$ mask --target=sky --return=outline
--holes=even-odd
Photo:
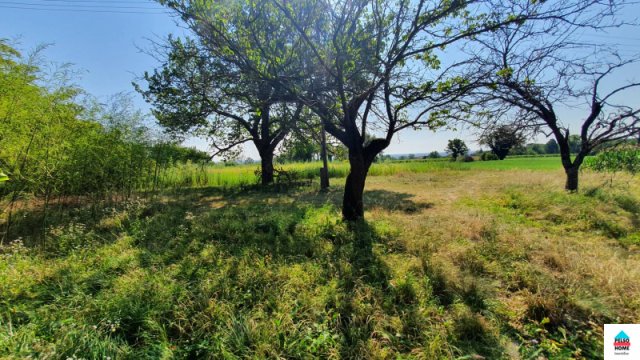
[[[0,0],[0,38],[15,40],[18,48],[26,54],[40,44],[51,44],[44,53],[46,60],[58,63],[70,63],[82,74],[76,83],[92,95],[104,99],[118,92],[131,92],[137,106],[147,111],[149,107],[138,93],[134,92],[131,82],[145,72],[153,70],[158,64],[154,58],[139,50],[150,47],[150,39],[164,38],[169,34],[181,35],[187,33],[167,11],[152,1],[140,0],[10,0]],[[433,151],[444,151],[448,140],[456,137],[465,140],[471,149],[478,149],[475,132],[469,128],[456,130],[422,131],[407,130],[397,135],[385,153],[394,154],[427,153]],[[604,40],[619,43],[624,54],[640,54],[640,34],[621,31],[598,35]],[[616,82],[631,79],[640,80],[640,66],[634,66],[624,74],[618,75]],[[208,150],[207,142],[201,139],[190,139],[184,144]],[[628,93],[623,101],[639,105],[640,91]],[[562,109],[561,114],[569,118],[580,118],[579,109]],[[246,145],[244,157],[259,158],[252,145]],[[640,5],[636,5],[626,13],[629,18],[640,15]],[[544,137],[538,137],[535,141],[544,142]]]

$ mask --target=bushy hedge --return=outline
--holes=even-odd
[[[42,197],[46,199],[56,196],[75,195],[90,195],[100,197],[111,194],[129,195],[136,190],[154,188],[161,173],[178,162],[200,162],[209,160],[207,154],[194,149],[187,149],[170,142],[155,140],[146,124],[146,116],[135,108],[133,101],[127,94],[118,94],[103,102],[85,95],[81,89],[55,81],[50,83],[49,78],[57,78],[58,74],[43,74],[42,70],[23,58],[20,53],[0,40],[0,128],[0,180],[3,184],[0,190],[0,200],[8,194],[10,202],[26,196]],[[58,77],[69,75],[63,72]]]
[[[585,163],[586,167],[595,171],[604,172],[625,172],[633,174],[640,172],[640,146],[625,146],[625,147],[609,149],[601,152],[595,156],[587,159]]]

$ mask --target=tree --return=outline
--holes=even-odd
[[[396,133],[408,128],[435,127],[442,125],[437,116],[450,103],[456,99],[467,84],[464,78],[449,76],[454,64],[442,68],[435,52],[463,39],[498,28],[503,24],[523,20],[528,14],[528,8],[498,7],[488,1],[474,1],[474,9],[467,9],[469,2],[450,1],[402,0],[393,2],[374,0],[307,0],[303,1],[263,0],[228,1],[223,4],[194,1],[160,0],[160,3],[174,9],[209,49],[258,78],[283,89],[318,115],[326,131],[345,145],[349,153],[350,171],[346,181],[342,207],[343,217],[347,220],[358,220],[364,217],[363,194],[368,171],[375,157],[388,146]],[[303,72],[285,66],[295,59],[303,59]],[[283,65],[277,74],[264,70],[273,64]],[[287,41],[275,50],[270,44],[282,37]],[[372,140],[367,140],[367,134],[377,136]],[[492,9],[486,14],[480,9]]]
[[[278,157],[284,160],[294,162],[309,162],[313,160],[316,155],[320,153],[320,147],[309,139],[295,135],[284,140],[282,151]]]
[[[466,144],[460,139],[455,139],[449,140],[448,143],[446,150],[451,156],[453,161],[456,161],[458,157],[466,155],[468,151],[468,148]]]
[[[483,145],[487,145],[498,158],[499,160],[503,160],[509,153],[511,149],[519,146],[523,146],[526,139],[520,128],[509,125],[502,125],[488,129],[480,136],[479,143]]]
[[[170,37],[164,46],[156,46],[156,54],[165,58],[164,65],[150,74],[145,71],[144,80],[148,83],[145,89],[136,84],[135,87],[154,108],[153,113],[162,125],[172,132],[181,134],[195,132],[208,136],[215,151],[212,157],[237,150],[240,144],[252,141],[259,153],[261,160],[261,181],[263,185],[273,182],[274,174],[273,160],[275,151],[278,146],[290,132],[293,124],[302,111],[302,105],[287,101],[287,97],[264,81],[260,81],[247,76],[239,69],[192,39],[181,40]]]
[[[632,82],[614,86],[610,82],[611,75],[624,69],[638,59],[622,59],[611,46],[601,46],[589,43],[580,37],[594,31],[626,25],[615,18],[623,8],[624,2],[577,1],[563,4],[563,15],[521,23],[513,23],[494,32],[480,35],[467,49],[475,65],[469,69],[468,76],[484,77],[483,86],[471,92],[461,109],[472,112],[492,123],[514,123],[505,119],[516,116],[521,120],[519,126],[527,126],[556,140],[566,175],[566,190],[577,191],[580,166],[587,155],[605,145],[638,134],[640,130],[639,109],[623,103],[620,94],[633,88],[639,87],[640,83]],[[577,129],[562,121],[558,110],[564,107],[582,110],[582,119]],[[533,7],[544,7],[546,2],[536,2]]]
[[[429,153],[427,157],[431,159],[437,159],[441,157],[439,152],[437,151],[433,151]]]
[[[330,185],[328,164],[330,148],[330,142],[319,118],[314,113],[307,109],[305,109],[297,120],[293,126],[293,138],[300,142],[306,143],[307,151],[311,151],[311,147],[319,149],[317,152],[322,163],[322,167],[320,170],[320,187],[321,191],[327,191]],[[309,154],[309,162],[314,154]],[[287,149],[287,143],[285,143],[285,149]]]
[[[557,141],[554,139],[550,139],[545,145],[545,152],[548,154],[557,154],[559,151],[559,147]]]
[[[569,151],[573,154],[579,154],[581,150],[582,142],[581,136],[577,135],[573,134],[575,135],[570,135],[568,138]]]

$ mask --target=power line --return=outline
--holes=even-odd
[[[640,42],[640,38],[621,36],[620,36],[613,34],[584,34],[584,36],[598,37],[608,39],[612,39],[627,40]]]
[[[141,4],[145,3],[149,4],[153,4],[156,2],[149,0],[134,1],[114,0],[109,1],[95,0],[38,0],[43,2],[66,3],[90,3],[113,4],[117,4],[122,3],[126,4],[139,3]]]
[[[165,11],[159,12],[130,11],[109,10],[105,10],[75,9],[71,8],[67,9],[63,8],[39,8],[35,7],[13,6],[7,6],[0,3],[0,8],[11,9],[29,10],[40,11],[46,11],[69,12],[76,12],[99,13],[110,13],[133,14],[147,14],[152,15],[169,14],[173,13]],[[148,9],[151,10],[156,10],[154,9]]]
[[[78,8],[103,8],[120,10],[123,9],[131,9],[154,10],[165,10],[164,8],[154,7],[130,6],[125,6],[119,5],[115,6],[105,5],[100,5],[72,4],[47,4],[31,3],[12,1],[1,1],[0,5],[23,6],[28,7],[62,8],[63,9],[69,8],[73,9],[77,7]]]

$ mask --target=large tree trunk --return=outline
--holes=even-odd
[[[323,164],[320,173],[320,182],[321,190],[324,191],[328,190],[329,186],[329,176],[328,169],[327,154],[327,150],[326,135],[324,126],[321,131],[321,156]]]
[[[576,192],[578,189],[578,183],[579,169],[581,162],[577,157],[573,162],[571,159],[571,153],[569,143],[569,135],[563,136],[558,129],[555,133],[556,140],[559,146],[559,150],[562,164],[565,171],[566,177],[565,190],[572,192]]]
[[[576,156],[570,166],[565,166],[565,172],[567,176],[567,180],[565,186],[565,190],[572,192],[577,192],[579,188],[579,173],[580,167],[583,162],[585,158],[590,152],[590,148],[582,148]],[[565,163],[563,160],[563,165]]]
[[[350,221],[356,221],[364,218],[364,211],[363,196],[366,178],[371,162],[367,160],[361,151],[355,151],[349,150],[350,174],[347,176],[344,193],[342,213],[345,220]]]
[[[579,180],[579,167],[575,166],[572,166],[564,169],[567,177],[565,187],[566,190],[571,192],[575,192],[578,190]]]
[[[274,179],[274,173],[273,158],[274,156],[272,151],[260,151],[261,161],[261,185],[267,185],[273,183]]]

